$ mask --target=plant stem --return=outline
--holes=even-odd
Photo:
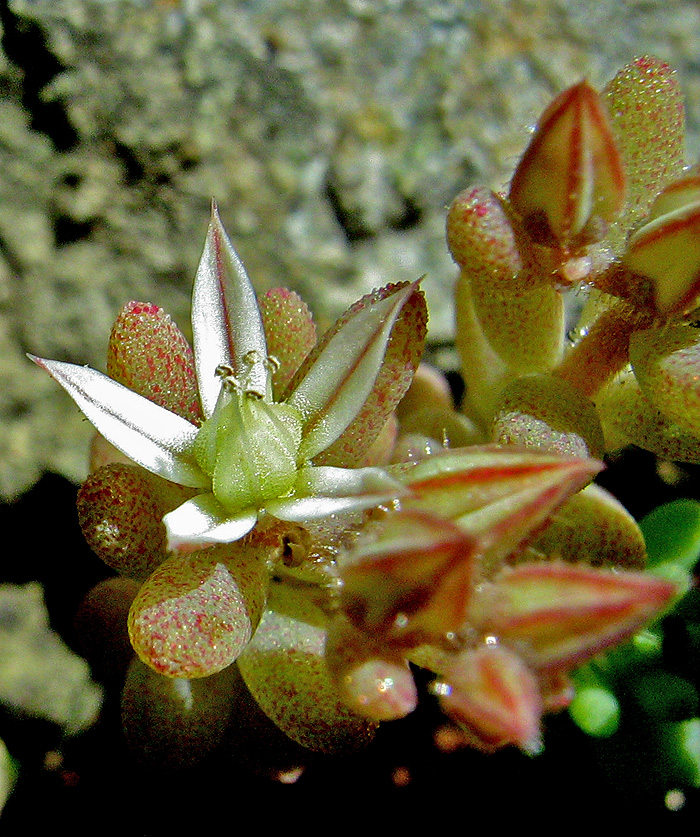
[[[623,302],[619,302],[601,314],[582,338],[568,353],[554,373],[565,380],[589,398],[593,398],[609,379],[623,368],[629,362],[629,342],[632,331],[640,327],[639,314]]]

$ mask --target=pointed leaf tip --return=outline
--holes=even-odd
[[[285,401],[300,411],[305,422],[301,453],[302,458],[313,459],[339,437],[361,410],[373,388],[382,366],[393,326],[403,306],[416,289],[417,283],[384,289],[361,300],[352,307],[320,342],[302,367],[292,383],[292,391]]]
[[[195,279],[192,304],[192,321],[196,367],[202,405],[206,418],[212,414],[220,391],[220,381],[215,371],[220,364],[230,365],[248,388],[270,398],[270,388],[265,335],[254,289],[243,264],[235,251],[213,206],[204,248]]]

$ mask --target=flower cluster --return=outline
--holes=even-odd
[[[195,283],[192,310],[193,349],[160,307],[132,301],[120,312],[109,343],[107,373],[33,357],[65,388],[98,430],[90,475],[79,493],[79,521],[92,548],[123,578],[105,581],[83,610],[99,623],[108,605],[123,612],[135,658],[124,686],[124,722],[133,739],[157,739],[191,754],[219,739],[231,710],[244,692],[289,737],[307,748],[334,753],[367,741],[378,723],[411,713],[419,700],[410,665],[434,672],[434,693],[467,742],[487,752],[511,743],[531,753],[540,747],[542,713],[568,705],[573,696],[571,670],[630,636],[670,605],[678,585],[644,572],[645,542],[634,520],[612,496],[593,483],[606,449],[631,439],[668,454],[700,451],[693,310],[700,287],[693,233],[700,191],[696,177],[682,172],[680,99],[671,72],[646,58],[623,70],[601,98],[584,82],[563,93],[546,111],[504,197],[478,187],[460,194],[449,210],[448,245],[461,270],[457,288],[457,341],[467,385],[466,414],[455,411],[442,376],[420,365],[427,315],[418,283],[386,287],[362,298],[319,340],[307,307],[293,292],[277,288],[258,300],[214,210]],[[565,351],[567,290],[592,287],[573,345]],[[172,722],[151,722],[159,705]]]

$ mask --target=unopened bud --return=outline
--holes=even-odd
[[[583,81],[560,94],[545,111],[512,180],[509,197],[512,204],[521,215],[527,228],[538,243],[584,244],[603,238],[608,223],[615,219],[623,206],[625,193],[625,177],[620,156],[612,134],[605,109],[597,93],[587,82]]]

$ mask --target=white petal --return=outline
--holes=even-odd
[[[270,398],[270,389],[265,336],[255,292],[245,269],[226,234],[214,205],[203,252],[195,279],[192,304],[192,319],[195,359],[201,402],[205,416],[209,417],[213,412],[222,382],[215,373],[217,366],[224,364],[231,366],[238,377],[246,378],[248,387]]]
[[[327,497],[345,497],[370,492],[375,493],[390,494],[394,497],[408,493],[406,487],[383,469],[378,467],[369,467],[353,469],[327,466],[301,468],[298,474],[294,493],[299,496],[321,495]]]
[[[237,541],[253,529],[258,519],[258,512],[253,509],[247,509],[235,515],[228,514],[221,504],[214,498],[213,494],[207,493],[193,498],[163,517],[167,532],[167,545],[170,550],[184,552],[212,545]]]
[[[300,411],[305,421],[304,433],[300,455],[309,460],[328,447],[347,427],[363,406],[374,385],[378,373],[382,365],[392,328],[404,304],[415,289],[414,283],[383,299],[369,304],[349,319],[327,343],[308,372],[286,401]]]
[[[192,487],[209,487],[210,480],[197,464],[192,451],[198,428],[183,418],[158,405],[90,367],[28,356],[38,365],[46,370],[71,396],[85,415],[104,437],[127,456],[153,473],[173,482]]]
[[[288,498],[266,502],[265,509],[269,514],[282,520],[293,522],[301,522],[321,519],[332,515],[364,510],[375,507],[383,503],[391,502],[397,496],[394,492],[388,493],[370,493],[352,496],[338,497],[313,496]]]

